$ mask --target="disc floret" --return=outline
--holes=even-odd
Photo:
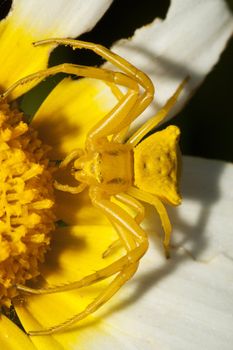
[[[53,231],[55,218],[53,211],[54,200],[53,193],[52,168],[47,157],[48,147],[43,145],[37,136],[37,132],[35,131],[23,121],[23,115],[16,109],[11,109],[7,103],[1,103],[0,108],[0,307],[4,306],[9,307],[14,297],[18,295],[16,284],[25,284],[26,281],[36,277],[39,273],[39,264],[43,262],[45,253],[48,249],[51,237],[51,231]]]

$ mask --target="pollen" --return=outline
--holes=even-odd
[[[52,174],[53,170],[48,160],[47,155],[49,148],[40,141],[37,136],[37,132],[30,127],[27,123],[23,121],[23,115],[17,109],[11,108],[6,102],[0,104],[0,308],[5,307],[10,307],[14,298],[18,296],[18,292],[16,288],[16,284],[25,284],[25,282],[39,275],[39,266],[44,260],[45,254],[49,247],[51,238],[51,233],[54,229],[55,216],[53,212],[54,203]]]

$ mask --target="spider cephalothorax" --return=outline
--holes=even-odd
[[[74,162],[74,176],[78,181],[86,183],[90,186],[99,186],[104,191],[111,195],[127,190],[127,188],[133,184],[133,154],[132,149],[130,146],[104,140],[106,141],[96,144],[95,150],[87,150],[85,154],[76,160]]]
[[[67,191],[76,195],[81,191],[89,189],[90,200],[109,220],[118,233],[120,241],[126,250],[126,254],[110,265],[80,280],[60,286],[35,289],[22,285],[17,286],[18,290],[34,294],[52,293],[84,287],[111,276],[116,275],[107,288],[83,311],[63,323],[44,330],[28,332],[32,335],[40,335],[54,333],[84,318],[95,311],[115,294],[125,282],[131,278],[136,271],[140,260],[148,248],[148,241],[147,236],[141,225],[144,215],[144,208],[141,202],[145,202],[153,205],[159,214],[164,231],[164,237],[163,242],[166,255],[169,256],[169,246],[171,231],[171,225],[163,202],[173,205],[178,205],[181,201],[178,189],[179,154],[178,149],[179,129],[175,126],[170,126],[163,130],[155,133],[143,140],[143,138],[163,120],[175,103],[187,79],[185,79],[174,94],[166,103],[159,112],[138,129],[130,138],[126,137],[130,125],[147,107],[151,103],[154,93],[154,87],[148,76],[121,57],[100,45],[69,39],[50,39],[36,43],[36,45],[51,44],[63,44],[78,48],[90,49],[109,61],[122,71],[117,72],[105,69],[69,64],[64,64],[46,69],[22,79],[6,91],[2,97],[4,98],[20,84],[30,82],[34,79],[40,80],[46,77],[60,72],[103,80],[110,86],[118,101],[115,107],[95,125],[91,129],[87,135],[86,142],[82,149],[76,149],[61,162],[60,167],[65,167],[71,162],[72,173],[77,181],[77,186],[73,187],[55,182],[55,187],[60,190]],[[133,216],[123,209],[119,202],[123,203],[135,211],[137,215]],[[110,253],[115,241],[106,252],[103,252],[103,257]],[[123,93],[119,86],[126,88],[127,92]]]

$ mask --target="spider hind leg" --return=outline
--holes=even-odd
[[[49,328],[36,331],[30,331],[28,335],[49,335],[60,331],[85,318],[89,315],[97,310],[111,298],[136,272],[140,259],[145,253],[148,247],[148,241],[145,233],[130,215],[118,206],[110,201],[111,200],[101,198],[101,195],[96,197],[96,191],[94,191],[95,194],[90,193],[94,205],[100,209],[119,229],[117,231],[124,244],[127,251],[127,254],[110,265],[106,267],[101,279],[107,278],[106,271],[108,271],[108,277],[118,272],[117,276],[115,278],[101,294],[81,312],[75,315],[61,324],[56,325]],[[94,273],[91,280],[89,275],[80,282],[73,283],[72,287],[68,285],[67,290],[83,287],[92,284],[100,280],[100,273]],[[55,291],[62,291],[62,287]],[[89,284],[88,283],[88,276],[89,278]]]

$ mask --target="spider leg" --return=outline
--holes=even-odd
[[[112,83],[121,85],[127,88],[128,92],[124,94],[114,108],[101,119],[89,132],[87,136],[87,145],[92,144],[92,140],[108,136],[112,134],[117,133],[129,125],[135,117],[132,111],[134,107],[138,105],[139,93],[139,87],[137,82],[131,77],[123,73],[110,71],[106,69],[70,64],[61,64],[38,72],[30,75],[19,80],[5,91],[0,97],[0,99],[4,99],[15,89],[20,85],[29,83],[34,80],[40,81],[47,77],[60,73],[74,74],[74,75],[102,80],[108,83]]]
[[[126,267],[134,260],[138,260],[143,255],[146,250],[148,245],[146,235],[142,229],[138,226],[134,219],[116,204],[112,203],[108,200],[100,201],[93,200],[96,206],[100,208],[106,215],[107,211],[107,208],[110,207],[109,209],[110,213],[108,215],[110,221],[115,223],[115,225],[122,228],[121,230],[117,229],[118,234],[120,231],[120,237],[129,253],[106,267],[97,271],[96,272],[85,277],[78,281],[73,282],[60,285],[42,288],[37,289],[18,284],[17,289],[24,292],[32,294],[48,294],[72,290],[77,289],[91,285],[99,281],[111,276],[115,274]],[[135,241],[143,242],[143,244],[136,245]],[[119,212],[123,217],[123,219],[118,215],[115,212]],[[124,224],[122,224],[122,220],[124,220]],[[116,221],[116,216],[118,219]],[[131,225],[132,227],[128,226]]]
[[[121,239],[116,239],[118,240],[113,241],[103,253],[102,256],[103,259],[107,258],[108,256],[112,254],[115,249],[122,247],[122,243]]]
[[[118,86],[112,83],[106,83],[110,88],[112,92],[118,101],[122,98],[124,94],[123,93]]]
[[[154,87],[152,82],[148,76],[129,62],[115,53],[101,45],[93,43],[76,40],[69,39],[51,38],[53,39],[42,40],[34,43],[35,46],[49,44],[68,45],[75,49],[86,49],[90,50],[94,52],[98,55],[110,62],[114,65],[119,68],[144,88],[146,90],[138,98],[137,103],[131,111],[132,121],[146,109],[153,99],[154,93]]]
[[[142,250],[141,246],[137,246],[134,239],[128,234],[125,231],[125,239],[122,241],[127,241],[126,249],[129,253],[130,249],[132,251],[130,253],[120,258],[116,261],[101,269],[77,281],[66,283],[59,285],[55,286],[51,286],[43,288],[33,288],[18,284],[16,286],[18,290],[26,293],[38,295],[43,294],[49,294],[67,291],[78,289],[89,286],[95,283],[105,279],[117,273],[122,270],[128,266],[132,263],[132,259],[131,254],[133,254],[137,261],[142,255]],[[121,230],[121,235],[124,235],[123,230]],[[119,232],[119,229],[116,231]]]
[[[124,143],[124,141],[126,137],[127,133],[129,129],[129,125],[127,126],[117,133],[113,134],[111,141],[113,142]],[[122,98],[124,94],[123,93],[119,88],[117,85],[110,83],[106,84],[111,88],[112,92],[118,101]]]
[[[48,44],[68,45],[75,49],[86,49],[90,50],[94,52],[98,55],[110,62],[114,65],[119,68],[129,76],[135,79],[147,92],[147,96],[148,98],[154,95],[154,88],[153,84],[148,76],[125,59],[103,46],[98,44],[82,41],[78,40],[70,39],[50,38],[52,39],[48,39],[35,42],[34,45],[36,46]]]
[[[20,85],[23,85],[29,83],[34,80],[36,80],[39,82],[49,76],[52,76],[59,73],[63,73],[72,74],[77,76],[86,77],[102,80],[108,83],[113,83],[118,84],[124,86],[129,89],[137,91],[138,89],[138,85],[136,81],[132,78],[123,73],[119,72],[114,72],[103,68],[99,68],[72,64],[68,63],[64,63],[59,65],[48,68],[29,75],[19,80],[10,86],[4,93],[0,95],[0,98],[3,99],[7,97],[10,93]]]
[[[169,258],[169,248],[171,236],[172,227],[168,215],[167,211],[161,200],[157,197],[149,193],[140,190],[135,187],[130,187],[127,193],[133,197],[150,204],[154,206],[161,220],[162,226],[164,231],[164,235],[163,244],[166,257]]]
[[[128,258],[128,262],[104,291],[91,303],[83,311],[67,320],[63,323],[40,331],[32,331],[28,333],[31,335],[48,335],[59,331],[85,318],[89,315],[97,310],[111,298],[135,273],[138,267],[140,258],[144,255],[148,247],[148,241],[145,232],[141,229],[130,215],[129,215],[122,209],[107,199],[102,198],[101,194],[96,191],[89,191],[94,205],[100,209],[104,213],[105,213],[110,220],[115,222],[117,226],[121,227],[122,229],[117,231],[121,234],[122,241],[124,241],[128,251],[126,257]],[[129,241],[130,233],[132,234],[133,239]],[[119,260],[112,264],[114,268],[114,264],[118,264]]]
[[[143,205],[138,201],[134,198],[124,193],[121,193],[114,196],[115,197],[121,202],[127,205],[137,212],[136,217],[135,215],[134,219],[139,225],[145,216],[145,210]],[[104,252],[102,256],[104,258],[105,258],[110,255],[115,248],[122,246],[122,239],[117,239],[111,244],[109,246]],[[122,227],[118,225],[112,219],[111,222],[114,227],[118,233],[121,238],[121,233],[118,231],[122,230]]]
[[[189,78],[190,77],[186,77],[183,81],[178,87],[174,94],[168,99],[164,106],[160,109],[156,115],[151,118],[145,123],[128,139],[127,143],[132,145],[134,148],[142,139],[142,138],[158,125],[159,123],[163,121],[175,104],[181,92],[184,88],[184,86],[187,82]]]
[[[117,200],[128,206],[133,209],[137,213],[134,219],[139,225],[145,217],[145,210],[143,205],[138,201],[134,198],[124,193],[119,193],[114,196]],[[105,258],[111,254],[114,249],[121,246],[122,245],[122,241],[123,240],[119,239],[110,244],[109,246],[104,252],[102,256]],[[112,225],[115,227],[116,231],[117,231],[121,230],[122,228],[111,220]],[[119,236],[121,236],[122,235],[118,232]]]
[[[38,295],[45,294],[51,294],[56,293],[78,289],[89,286],[93,284],[109,277],[117,273],[122,270],[129,265],[130,262],[128,256],[126,255],[109,265],[77,281],[66,283],[60,285],[47,287],[43,288],[33,288],[18,284],[16,286],[18,290],[26,293]]]
[[[120,193],[115,195],[115,198],[124,204],[128,205],[130,207],[136,211],[137,213],[134,219],[136,222],[136,223],[140,224],[143,220],[145,216],[145,209],[143,205],[135,198],[125,193]]]
[[[129,130],[129,126],[126,126],[126,127],[122,129],[122,130],[115,134],[113,136],[111,140],[113,142],[120,143],[124,143],[127,136],[128,130]]]
[[[127,235],[125,234],[121,237],[125,243],[126,249],[132,249],[132,245],[135,240],[140,244],[147,242],[147,236],[143,229],[139,226],[135,219],[119,206],[108,199],[104,197],[104,196],[98,188],[93,188],[91,187],[89,192],[93,205],[100,209],[107,217],[110,220],[124,229],[127,233]],[[129,246],[129,237],[132,237],[132,242]]]
[[[103,293],[102,293],[80,313],[68,319],[64,322],[60,324],[44,329],[36,331],[30,331],[27,333],[31,336],[49,335],[60,331],[80,321],[96,311],[110,299],[134,274],[136,271],[139,263],[134,263],[129,266],[116,276],[114,280],[110,284]]]
[[[113,241],[105,251],[103,252],[102,257],[103,258],[107,258],[113,251],[114,250],[117,248],[122,246],[122,242],[121,239],[116,239],[118,240]]]

